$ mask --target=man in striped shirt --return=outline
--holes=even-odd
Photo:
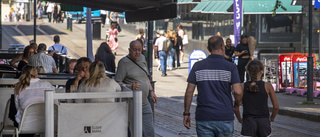
[[[58,72],[55,61],[54,61],[53,57],[45,54],[46,48],[47,48],[45,44],[44,43],[40,43],[42,44],[39,44],[38,49],[38,53],[30,57],[28,61],[28,64],[35,67],[40,66],[44,66],[42,67],[46,68],[47,73],[58,73]]]
[[[198,136],[217,136],[232,137],[234,128],[234,115],[233,102],[231,94],[231,85],[233,86],[234,92],[235,103],[239,104],[241,103],[243,91],[241,87],[240,82],[238,71],[236,65],[224,59],[225,48],[223,40],[220,36],[212,36],[208,41],[208,46],[207,48],[211,54],[205,59],[201,61],[195,63],[190,72],[187,80],[188,84],[185,95],[185,110],[183,114],[184,116],[184,126],[189,129],[191,127],[190,116],[190,107],[192,100],[193,95],[196,85],[198,90],[196,113],[196,128]]]

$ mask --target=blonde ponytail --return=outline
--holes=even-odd
[[[97,87],[99,84],[100,86],[100,79],[104,78],[102,79],[109,78],[106,75],[105,71],[105,67],[103,63],[100,61],[96,62],[95,62],[90,65],[89,69],[90,75],[89,77],[85,83],[86,86]]]
[[[22,75],[19,78],[19,80],[15,85],[14,91],[16,95],[20,95],[18,94],[27,87],[30,86],[31,77],[32,78],[37,76],[37,71],[35,67],[31,66],[28,66],[28,65],[24,67],[22,71]]]

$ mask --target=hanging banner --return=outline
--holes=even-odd
[[[241,23],[242,13],[242,0],[234,0],[233,8],[234,12],[234,38],[235,48],[240,40]]]

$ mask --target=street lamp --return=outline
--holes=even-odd
[[[309,55],[307,59],[307,102],[313,102],[313,65],[312,48],[312,9],[313,11],[312,6],[312,0],[308,0],[309,2],[309,50],[308,48],[309,52]]]

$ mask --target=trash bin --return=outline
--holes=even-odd
[[[67,16],[67,29],[71,31],[72,31],[72,16],[73,15],[69,14]]]
[[[101,38],[101,22],[95,22],[91,23],[93,24],[93,37],[92,38],[96,40],[100,40]]]

